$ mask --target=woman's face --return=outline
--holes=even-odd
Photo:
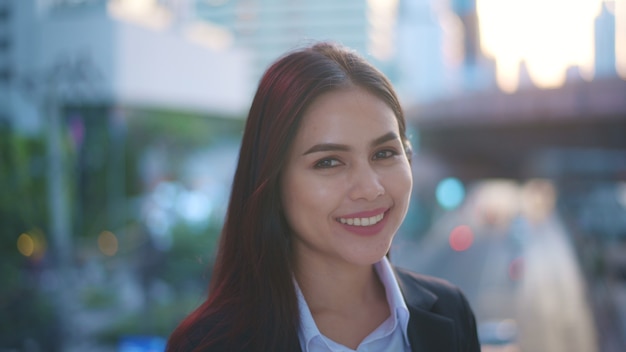
[[[307,109],[292,145],[282,177],[281,191],[283,208],[294,235],[294,252],[297,262],[308,265],[314,263],[370,265],[380,260],[388,251],[392,240],[407,212],[412,186],[412,174],[403,146],[396,117],[389,106],[385,102],[361,88],[351,88],[323,94]]]

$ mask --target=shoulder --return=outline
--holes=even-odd
[[[473,312],[463,292],[455,285],[443,279],[413,272],[402,268],[394,267],[398,282],[405,299],[407,306],[414,308],[432,312],[457,319],[473,319]]]
[[[404,294],[420,294],[436,298],[459,299],[458,294],[462,295],[460,289],[455,285],[443,279],[413,272],[403,268],[394,267],[395,274],[403,291],[409,291]]]
[[[394,270],[399,281],[409,287],[413,287],[414,285],[418,285],[429,290],[440,292],[447,292],[454,291],[458,290],[458,287],[447,281],[443,279],[418,273],[402,268],[398,267],[394,267]]]
[[[445,280],[438,278],[409,271],[405,269],[395,267],[394,271],[409,311],[409,340],[417,334],[419,338],[410,341],[420,346],[425,345],[431,346],[424,350],[457,350],[450,346],[461,346],[460,351],[481,351],[478,339],[475,316],[463,292],[455,285]]]

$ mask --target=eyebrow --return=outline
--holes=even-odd
[[[350,147],[346,145],[342,144],[328,143],[321,143],[313,146],[302,154],[305,155],[317,152],[334,151],[349,151]],[[392,131],[373,140],[370,144],[371,148],[377,146],[391,140],[399,139],[398,135]]]

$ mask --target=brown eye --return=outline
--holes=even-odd
[[[336,159],[332,158],[326,158],[320,160],[315,163],[314,168],[319,169],[332,168],[341,165],[341,162]]]
[[[383,150],[376,152],[374,155],[374,159],[387,159],[392,157],[398,154],[398,153],[392,150]]]

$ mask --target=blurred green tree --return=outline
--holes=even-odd
[[[41,138],[15,134],[7,125],[0,125],[0,258],[0,276],[2,281],[0,291],[0,348],[21,348],[31,340],[47,345],[52,352],[57,349],[54,312],[50,297],[40,290],[38,282],[46,259],[45,254],[48,245],[44,230],[48,227],[45,170],[46,157],[45,144]]]

